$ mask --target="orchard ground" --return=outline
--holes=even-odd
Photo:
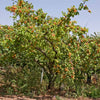
[[[12,95],[14,96],[0,96],[0,100],[100,100],[100,98],[96,99],[89,98],[87,97],[81,97],[75,98],[71,98],[61,97],[60,95],[59,99],[55,99],[57,98],[54,96],[42,96],[34,97],[34,99],[23,96],[23,97]]]

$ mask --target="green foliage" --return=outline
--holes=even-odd
[[[100,98],[100,88],[96,88],[95,86],[91,86],[88,90],[89,91],[86,91],[85,95],[86,93],[86,96],[94,98]]]

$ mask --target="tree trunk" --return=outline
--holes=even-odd
[[[91,75],[87,74],[87,83],[90,84],[91,82]]]
[[[49,74],[48,77],[48,82],[49,80],[48,85],[48,89],[53,89],[54,87],[54,83],[57,77],[52,74]]]
[[[54,82],[52,78],[49,79],[48,89],[52,89],[54,86]]]

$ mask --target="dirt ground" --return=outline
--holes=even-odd
[[[53,96],[42,96],[34,97],[34,99],[25,97],[26,96],[21,97],[13,95],[14,96],[0,96],[0,100],[57,100],[55,96],[51,97]],[[74,99],[75,98],[70,98],[60,97],[60,100],[100,100],[100,98],[96,99],[88,98],[81,97]]]

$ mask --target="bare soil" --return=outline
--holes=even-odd
[[[10,96],[6,95],[7,96],[0,96],[0,100],[57,100],[55,96],[48,96],[50,95],[43,96],[39,96],[32,98],[30,98],[23,96],[22,97],[14,95]],[[60,100],[100,100],[100,98],[96,99],[89,98],[85,97],[74,98],[70,98],[60,97]]]

